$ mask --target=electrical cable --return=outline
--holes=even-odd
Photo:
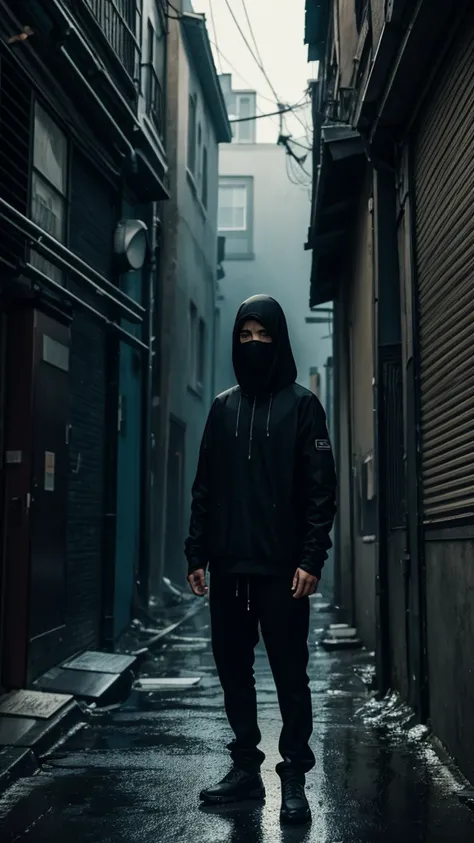
[[[288,142],[300,147],[308,151],[313,152],[312,147],[306,145],[301,143],[293,138],[292,136],[288,136],[288,139],[287,137]]]
[[[259,91],[255,91],[255,89],[253,86],[241,73],[222,51],[214,41],[210,41],[211,44],[219,54],[219,55],[239,77],[243,82],[249,86],[249,89],[256,93],[258,97],[265,100],[271,104],[275,104],[275,100],[266,96]]]
[[[213,0],[209,0],[209,7],[211,20],[211,24],[213,29],[213,34],[216,44],[218,40],[217,35],[217,31],[214,12],[213,7]],[[223,75],[222,62],[220,53],[218,50],[218,61],[220,70],[220,74]]]
[[[304,106],[306,104],[302,103],[290,106],[289,106],[274,112],[258,114],[250,117],[240,118],[236,118],[229,121],[231,124],[236,123],[248,122],[266,117],[272,117],[272,116],[294,112],[295,108],[299,108]]]
[[[255,62],[261,71],[275,98],[275,103],[280,104],[280,99],[263,65],[255,54],[253,49],[241,27],[239,22],[231,6],[230,0],[224,0],[227,6],[234,22],[242,38]]]
[[[244,77],[241,73],[216,44],[211,39],[210,42],[219,55],[237,75],[249,88],[252,92],[256,93],[257,97],[262,99],[274,105],[274,99],[271,99],[257,90],[255,90],[251,82]],[[265,114],[261,108],[257,105],[257,110],[261,113],[262,117]],[[275,125],[278,126],[277,121],[272,118],[270,118]]]
[[[248,26],[256,51],[257,56],[261,64],[263,65],[263,60],[256,40],[253,28],[248,11],[247,7],[246,0],[242,0],[242,4],[244,12]]]
[[[180,19],[184,16],[182,10],[173,5],[174,4],[169,1],[171,0],[165,0],[167,6],[171,8],[179,17],[174,19]]]
[[[285,159],[286,173],[289,180],[292,185],[298,186],[300,185],[300,181],[299,183],[290,172],[290,157],[287,155],[285,155]]]
[[[307,186],[307,182],[300,170],[296,166],[297,163],[300,163],[290,155],[288,155],[289,161],[290,169],[295,179],[302,185]]]
[[[293,167],[292,171],[295,177],[301,186],[308,187],[312,184],[312,180],[310,175],[307,170],[303,167],[302,163],[295,159],[289,156],[290,162],[290,170],[292,166]],[[296,164],[298,164],[302,171],[306,174],[308,178],[304,178],[301,172],[296,168]]]

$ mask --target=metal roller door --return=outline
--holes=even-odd
[[[420,122],[413,149],[417,280],[420,333],[420,376],[423,503],[425,523],[453,522],[474,515],[474,119],[474,21],[456,42],[434,85]]]

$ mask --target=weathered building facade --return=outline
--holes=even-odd
[[[473,740],[474,675],[471,660],[474,533],[474,372],[471,341],[474,324],[473,224],[471,211],[473,142],[470,113],[474,96],[474,16],[470,3],[335,0],[323,3],[307,2],[306,38],[311,58],[321,61],[320,83],[314,89],[315,161],[320,167],[314,186],[309,246],[313,251],[311,303],[334,300],[336,315],[337,445],[340,479],[340,515],[338,529],[338,583],[341,603],[348,618],[358,624],[367,643],[376,645],[380,690],[395,686],[433,728],[470,778],[474,776],[470,747]]]
[[[149,460],[144,441],[151,406],[147,389],[151,344],[150,317],[156,280],[154,260],[156,205],[167,198],[164,135],[157,108],[164,107],[149,79],[150,62],[158,79],[163,69],[144,58],[143,4],[135,2],[52,2],[46,3],[1,2],[0,92],[1,344],[1,476],[0,563],[1,687],[23,687],[72,654],[85,649],[110,648],[131,619],[137,580],[148,544],[143,516],[149,505]],[[166,36],[164,5],[152,4]]]
[[[230,141],[231,132],[214,62],[204,16],[193,13],[189,4],[184,3],[179,20],[169,20],[167,75],[167,146],[169,153],[169,175],[170,199],[163,212],[163,246],[157,332],[160,352],[157,356],[156,385],[160,400],[156,410],[156,450],[160,466],[154,513],[161,513],[162,522],[155,524],[156,553],[152,587],[156,590],[163,576],[181,585],[185,584],[186,568],[183,546],[189,518],[191,489],[194,478],[202,433],[214,394],[215,322],[217,266],[217,217],[219,144]]]

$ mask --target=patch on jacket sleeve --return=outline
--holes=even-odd
[[[327,439],[316,439],[315,441],[315,445],[317,450],[328,451],[332,450],[331,449],[331,445],[329,440]]]

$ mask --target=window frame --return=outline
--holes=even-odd
[[[201,196],[201,201],[203,206],[207,212],[208,207],[209,193],[209,159],[207,146],[204,143],[202,151],[202,173]]]
[[[29,198],[29,212],[31,220],[41,227],[47,233],[54,237],[57,242],[67,246],[68,238],[69,214],[70,179],[71,149],[70,139],[61,126],[39,100],[35,98],[32,111],[33,139],[31,155],[31,160]],[[63,178],[64,184],[64,192],[62,192],[40,168],[35,160],[35,144],[37,135],[38,111],[43,113],[63,137],[65,144],[65,157]],[[34,217],[34,198],[33,185],[35,179],[54,195],[58,198],[63,208],[63,214],[61,238],[41,226],[40,222]],[[29,258],[33,266],[46,274],[59,283],[64,283],[64,272],[57,267],[32,248]]]
[[[193,93],[188,96],[188,112],[187,163],[187,168],[195,180],[197,173],[197,110],[197,95]]]
[[[238,210],[242,207],[243,211],[243,226],[224,226],[218,223],[218,231],[226,234],[233,233],[247,232],[248,228],[248,187],[246,184],[238,185],[223,185],[219,184],[219,215],[222,207],[220,201],[221,191],[230,191],[243,190],[244,194],[244,202],[243,206],[237,206]]]
[[[253,91],[233,91],[235,98],[235,112],[237,120],[252,116],[252,111],[255,116],[257,111],[256,95]],[[233,140],[235,143],[248,144],[252,145],[256,143],[256,121],[248,119],[241,123],[238,122],[233,124]],[[242,115],[241,110],[241,100],[247,100],[248,98],[250,105],[250,115]],[[242,127],[250,127],[250,136],[245,138],[241,138]]]
[[[221,228],[218,215],[218,235],[226,237],[226,253],[225,260],[254,260],[254,180],[253,176],[226,176],[222,175],[219,180],[219,201],[220,203],[221,188],[245,186],[246,190],[246,216],[244,229],[237,229]],[[232,250],[232,241],[236,242],[241,241],[246,242],[244,248],[237,250]]]

